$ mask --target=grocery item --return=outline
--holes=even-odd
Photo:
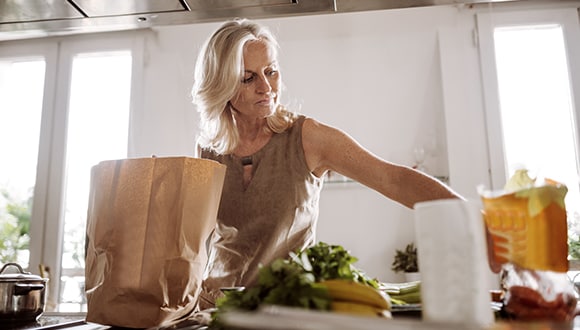
[[[103,161],[92,167],[89,204],[87,215],[87,231],[85,281],[87,301],[87,322],[126,328],[152,328],[170,324],[187,316],[193,312],[197,303],[205,265],[207,261],[206,241],[215,226],[226,167],[214,161],[188,157],[152,157]]]
[[[529,178],[525,169],[516,172],[506,185],[506,189],[499,192],[481,192],[484,209],[484,217],[490,241],[490,262],[492,270],[498,272],[502,264],[512,262],[522,267],[539,270],[549,270],[563,272],[568,271],[567,222],[564,200],[567,190],[565,185],[550,180],[542,182]]]
[[[357,259],[341,246],[321,242],[305,250],[292,253],[288,259],[276,259],[271,264],[262,266],[260,270],[258,282],[254,285],[246,287],[240,290],[226,290],[223,296],[216,301],[217,309],[212,315],[212,325],[219,325],[223,315],[235,310],[256,311],[268,305],[285,306],[313,310],[370,317],[391,318],[391,304],[389,295],[379,290],[378,281],[367,276],[353,264]]]
[[[488,239],[488,259],[491,270],[500,274],[500,284],[503,296],[503,312],[507,317],[522,321],[571,321],[575,315],[577,300],[573,286],[566,274],[568,270],[567,217],[564,199],[568,190],[565,185],[550,179],[540,180],[529,177],[527,170],[517,170],[506,184],[502,192],[480,191],[483,204],[483,211]]]
[[[411,281],[413,282],[393,283],[380,283],[380,289],[389,295],[392,304],[397,305],[416,304],[421,303],[421,281]]]
[[[333,302],[338,301],[345,301],[368,305],[385,310],[391,310],[391,304],[389,296],[381,291],[366,285],[352,281],[335,279],[336,280],[326,280],[319,283],[326,288]]]

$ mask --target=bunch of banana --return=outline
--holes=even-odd
[[[389,295],[368,285],[362,284],[357,282],[346,280],[333,279],[320,282],[320,284],[327,289],[329,295],[332,299],[330,306],[333,312],[365,316],[370,316],[387,318],[391,318],[391,303]]]

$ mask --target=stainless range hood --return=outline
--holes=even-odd
[[[236,17],[259,18],[268,18],[288,16],[347,12],[441,5],[469,4],[512,1],[518,0],[48,0],[44,1],[34,0],[0,0],[0,41],[48,36],[95,32],[135,29],[166,25],[183,24],[225,20]]]

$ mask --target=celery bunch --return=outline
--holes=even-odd
[[[416,304],[421,302],[421,281],[413,281],[415,282],[397,283],[380,283],[380,289],[389,294],[390,297],[393,304],[397,305]]]

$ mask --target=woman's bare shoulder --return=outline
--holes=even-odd
[[[342,132],[336,128],[321,122],[315,119],[310,117],[306,117],[303,124],[303,139],[310,140],[307,142],[318,143],[324,143],[327,139],[331,138],[337,134],[339,134]]]
[[[304,120],[302,136],[304,149],[308,164],[311,170],[318,174],[330,169],[335,170],[339,155],[345,150],[350,148],[356,143],[344,132],[337,128],[321,122],[313,118],[308,118]]]
[[[311,171],[317,176],[321,176],[327,168],[321,167],[323,158],[322,151],[324,147],[326,139],[322,131],[325,130],[326,125],[324,125],[315,119],[310,117],[305,117],[302,128],[302,142],[307,165]]]

